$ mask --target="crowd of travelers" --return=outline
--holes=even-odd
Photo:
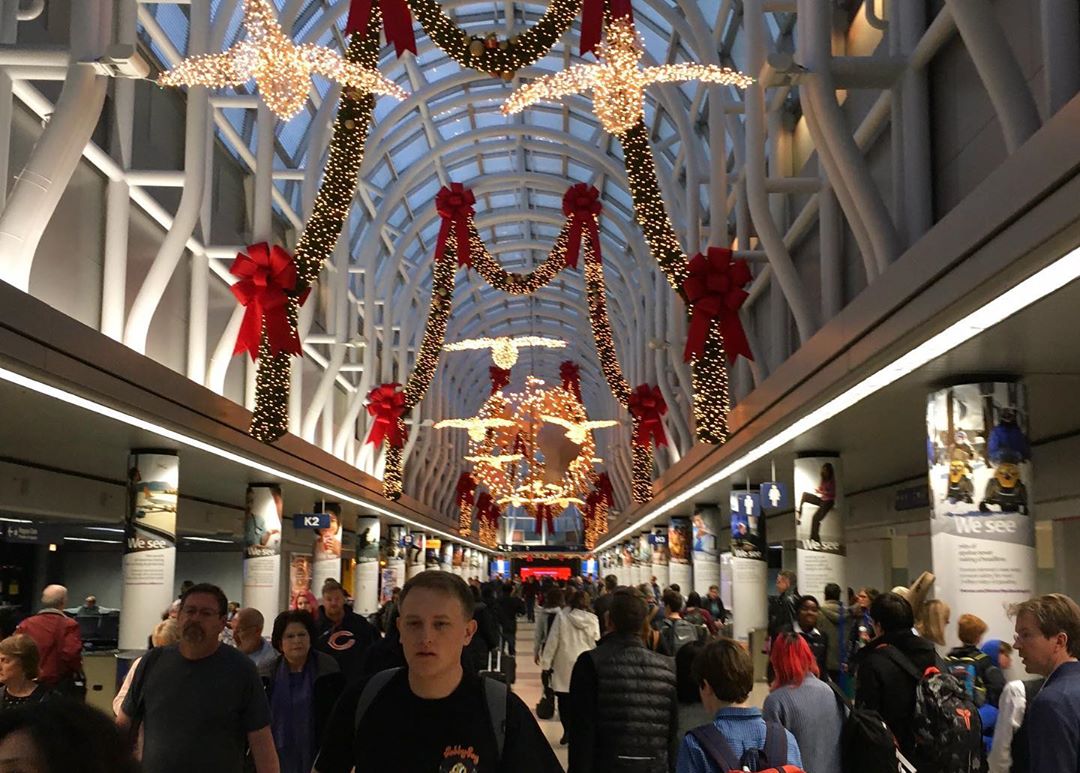
[[[945,649],[952,610],[928,596],[932,575],[891,591],[825,589],[823,600],[799,593],[795,573],[780,572],[768,612],[768,682],[755,691],[754,651],[726,635],[728,615],[716,586],[703,597],[673,585],[620,586],[613,575],[598,584],[579,577],[567,582],[469,581],[447,572],[424,571],[395,591],[371,620],[352,611],[344,587],[330,579],[315,603],[281,613],[269,625],[257,610],[230,604],[217,586],[189,583],[152,632],[149,651],[132,665],[114,703],[115,723],[80,700],[81,652],[77,626],[64,614],[67,592],[51,585],[42,593],[42,607],[0,642],[0,772],[57,772],[345,773],[367,771],[554,773],[563,769],[532,711],[513,691],[518,618],[534,621],[533,660],[542,669],[548,718],[558,714],[571,773],[719,773],[781,769],[788,773],[933,773],[1080,772],[1080,607],[1065,595],[1048,593],[1012,607],[1012,643],[991,636],[986,623],[970,612],[958,616],[954,632],[961,646]],[[1008,680],[1015,653],[1030,678]]]

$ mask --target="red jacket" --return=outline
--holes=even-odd
[[[39,651],[39,682],[52,687],[81,671],[81,660],[82,642],[77,622],[58,610],[46,609],[24,620],[15,631],[29,635],[35,642]]]

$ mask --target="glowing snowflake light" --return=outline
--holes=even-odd
[[[537,336],[520,336],[516,337],[481,338],[465,340],[444,345],[443,350],[452,351],[491,349],[494,363],[501,368],[510,369],[518,362],[518,349],[532,347],[559,348],[567,347],[567,343],[562,340]]]

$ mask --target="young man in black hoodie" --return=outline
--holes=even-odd
[[[925,769],[915,751],[915,740],[913,728],[916,682],[888,653],[892,647],[909,660],[920,673],[939,663],[933,643],[913,632],[914,618],[912,610],[906,599],[895,593],[889,592],[876,595],[869,608],[869,615],[873,623],[875,637],[859,652],[853,662],[856,673],[856,687],[855,702],[859,707],[878,712],[895,737],[901,752],[920,770]]]

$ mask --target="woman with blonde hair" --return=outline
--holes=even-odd
[[[155,648],[176,644],[180,638],[180,629],[175,619],[166,619],[156,625],[151,634],[151,645]],[[112,705],[114,713],[118,715],[124,699],[128,693],[133,677],[142,658],[141,657],[134,660],[131,664],[120,689],[114,699]]]
[[[949,605],[941,599],[930,599],[924,603],[915,624],[916,631],[922,636],[940,647],[945,647],[945,633],[949,624],[951,612]]]
[[[40,661],[38,648],[35,642],[30,636],[23,634],[15,634],[0,641],[0,708],[4,709],[40,702],[48,697],[49,689],[37,682]]]

